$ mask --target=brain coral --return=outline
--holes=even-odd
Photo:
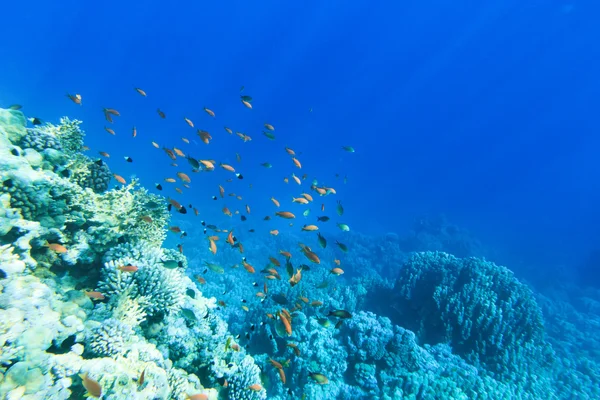
[[[541,312],[529,288],[517,280],[509,269],[477,258],[459,259],[443,252],[426,252],[413,254],[407,261],[401,271],[395,286],[396,297],[393,306],[402,315],[402,325],[416,332],[420,340],[426,343],[450,343],[454,352],[477,364],[482,362],[489,371],[512,375],[526,365],[535,356],[543,362],[544,327]]]

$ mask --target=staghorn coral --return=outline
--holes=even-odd
[[[88,238],[88,243],[95,247],[96,252],[103,253],[119,243],[126,241],[136,242],[143,241],[152,246],[160,247],[166,236],[165,226],[170,217],[164,201],[161,197],[148,193],[145,189],[137,188],[137,181],[133,180],[130,184],[114,189],[102,194],[97,194],[88,188],[71,198],[70,210],[80,213],[87,220],[84,227]],[[140,217],[150,217],[152,222],[148,222]]]

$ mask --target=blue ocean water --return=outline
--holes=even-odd
[[[599,5],[588,1],[436,1],[368,2],[364,1],[150,2],[13,2],[3,5],[0,105],[22,104],[25,115],[56,123],[63,114],[84,121],[89,156],[108,151],[111,170],[129,180],[134,176],[152,192],[168,196],[199,210],[199,214],[174,215],[172,223],[189,232],[185,239],[171,233],[166,243],[173,248],[182,242],[186,253],[195,255],[198,272],[207,251],[201,221],[233,229],[240,241],[274,241],[268,230],[295,233],[317,247],[314,233],[298,232],[304,223],[317,223],[316,216],[327,215],[333,220],[318,227],[324,236],[344,240],[335,222],[347,223],[353,233],[375,242],[389,233],[406,236],[424,219],[442,214],[452,224],[469,231],[485,248],[479,255],[509,268],[532,285],[552,285],[565,277],[575,282],[584,274],[587,283],[600,283],[600,274],[588,261],[599,245],[598,125],[600,50],[597,45]],[[288,221],[262,221],[274,212],[271,196],[299,217],[306,208],[290,202],[315,180],[338,193],[314,200],[310,215],[288,226]],[[177,168],[162,150],[153,148],[152,141],[169,148],[176,147],[193,157],[230,164],[245,177],[242,181],[217,167],[215,173],[192,174],[186,161],[179,157]],[[189,174],[193,182],[182,196],[163,180],[181,170]],[[246,204],[252,209],[247,221],[223,215],[222,207],[245,214]],[[295,149],[303,169],[296,169],[283,147]],[[102,108],[119,109],[114,125],[106,122]],[[208,146],[200,141],[195,129],[205,129],[214,137]],[[249,143],[225,132],[225,126],[253,137]],[[265,122],[275,126],[273,142],[262,134]],[[291,173],[307,176],[301,191],[291,179]],[[395,279],[401,265],[383,271],[384,278]],[[64,94],[82,94],[82,106],[73,104]],[[252,95],[252,111],[240,103],[240,95]],[[357,264],[346,266],[346,275],[362,276]],[[344,216],[335,215],[336,201],[343,202]],[[355,154],[341,150],[345,145],[355,147]],[[225,199],[219,197],[219,185],[225,186]],[[204,106],[216,112],[214,118],[203,111]],[[109,135],[103,127],[114,128],[116,135]],[[219,285],[206,290],[216,296]],[[190,118],[195,126],[191,129],[183,119]],[[157,109],[162,110],[168,118],[158,118]],[[160,193],[154,188],[157,182],[165,188]],[[147,98],[133,91],[142,87]]]

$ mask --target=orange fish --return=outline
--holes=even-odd
[[[193,122],[189,119],[184,117],[185,122],[191,127],[193,128],[194,126]]]
[[[316,301],[312,301],[310,305],[314,307],[319,307],[323,305],[324,304],[320,301],[314,300]]]
[[[313,252],[310,250],[306,249],[302,251],[308,259],[312,262],[316,264],[320,264],[320,260],[318,256]]]
[[[294,174],[292,174],[292,177],[297,184],[300,185],[301,185],[301,180]]]
[[[245,259],[243,259],[242,264],[246,270],[250,273],[255,273],[255,268],[251,265],[246,262]]]
[[[230,231],[226,240],[226,242],[228,242],[232,247],[235,244],[233,236],[233,231],[234,230]]]
[[[159,148],[160,148],[159,144],[153,141],[151,142],[154,147],[158,149]]]
[[[170,183],[174,183],[177,181],[173,178],[165,178],[164,181]]]
[[[323,196],[327,194],[327,190],[326,189],[314,186],[313,189],[321,196]]]
[[[252,109],[252,107],[251,103],[248,102],[244,100],[241,100],[242,102],[247,108]]]
[[[195,394],[193,395],[186,395],[186,400],[207,400],[209,399],[208,395],[204,394]]]
[[[250,209],[249,205],[247,205],[245,206],[247,214],[250,214]]]
[[[105,298],[105,296],[101,293],[97,291],[85,291],[86,296],[93,300],[104,300]]]
[[[102,396],[102,388],[98,382],[96,380],[89,378],[87,371],[85,374],[80,374],[79,376],[82,380],[83,385],[90,397],[94,397],[99,398]]]
[[[138,386],[142,386],[144,384],[145,378],[145,373],[146,369],[144,369],[141,374],[138,380]]]
[[[60,244],[56,243],[47,243],[46,246],[47,247],[52,251],[56,253],[62,254],[67,252],[68,251],[66,247]]]
[[[293,149],[286,147],[285,146],[285,151],[290,155],[294,156],[295,155],[295,151]]]
[[[286,185],[289,181],[289,180],[286,176],[283,180],[285,184],[286,182]]]
[[[305,225],[302,227],[302,231],[317,231],[319,228],[315,225]]]
[[[137,130],[135,126],[133,126],[132,133],[132,137],[134,137],[134,139],[137,135]]]
[[[210,244],[209,246],[209,250],[214,254],[218,253],[217,252],[217,247],[215,241],[211,239],[209,239]]]
[[[301,168],[302,168],[300,161],[297,158],[293,157],[292,156],[292,160],[296,167]]]
[[[104,108],[103,110],[105,114],[108,114],[116,116],[120,116],[120,114],[116,109],[108,108]]]
[[[294,198],[293,196],[293,201],[294,203],[303,204],[307,204],[310,202],[304,197]]]
[[[300,356],[300,351],[297,345],[293,343],[288,343],[287,346],[293,349],[294,353],[296,356]]]
[[[137,92],[141,95],[145,97],[147,96],[146,92],[140,88],[134,88],[136,92]]]
[[[325,206],[324,202],[321,206],[321,211],[324,211],[325,210]]]
[[[296,273],[290,278],[289,282],[292,287],[299,283],[302,277],[301,270],[301,269],[302,268],[298,269]]]
[[[215,113],[211,110],[205,107],[204,106],[204,111],[209,115],[212,117],[215,117]]]
[[[229,134],[233,134],[233,133],[232,129],[228,128],[229,127],[224,127],[224,128]]]
[[[186,157],[184,153],[179,149],[175,147],[174,146],[173,150],[177,156],[184,157]]]
[[[165,151],[165,152],[168,156],[170,158],[173,160],[176,160],[177,158],[175,154],[172,150],[165,147],[163,147],[163,151]]]
[[[293,258],[292,257],[292,254],[290,252],[282,250],[280,250],[279,253],[285,257],[289,259]]]
[[[280,233],[279,232],[278,230],[271,230],[270,233],[271,235],[276,236]]]
[[[182,208],[182,205],[180,203],[173,199],[168,198],[169,203],[178,210]]]
[[[272,264],[278,267],[280,266],[280,262],[275,258],[271,256],[270,255],[269,259]]]
[[[202,130],[198,130],[197,133],[201,139],[203,143],[208,144],[209,144],[212,137],[209,133],[209,132]]]
[[[214,165],[211,161],[207,160],[197,160],[205,166],[206,170],[207,170],[211,171],[214,170]]]
[[[185,138],[186,137],[181,137],[182,141],[183,141],[188,144],[190,143],[189,139]]]
[[[268,123],[265,123],[264,126],[267,130],[272,131],[276,130],[275,129],[274,126]]]
[[[306,193],[302,193],[301,195],[307,200],[312,203],[313,199],[311,195]]]
[[[104,157],[109,158],[110,158],[110,154],[106,152],[100,151],[99,154]]]
[[[260,384],[254,384],[247,387],[247,389],[249,389],[255,392],[258,392],[264,389],[262,387]]]
[[[277,212],[274,214],[282,218],[287,219],[294,219],[295,217],[296,216],[292,213],[287,211],[283,211],[281,212]]]
[[[278,200],[277,200],[273,197],[271,197],[271,200],[276,207],[280,207],[280,204]]]
[[[115,135],[115,131],[114,130],[110,128],[104,127],[104,128],[109,134],[114,135]]]
[[[231,166],[230,165],[221,163],[220,165],[221,167],[222,168],[226,170],[231,172],[235,172],[235,169]]]
[[[269,359],[269,363],[274,366],[274,367],[278,369],[282,369],[283,367],[280,363],[270,358]]]
[[[195,278],[200,284],[206,284],[206,280],[201,276],[200,275],[196,275]]]
[[[81,105],[82,98],[80,94],[70,95],[72,94],[67,94],[67,97],[76,104]]]
[[[148,223],[152,223],[153,221],[153,220],[150,216],[146,215],[142,216],[141,215],[140,219]]]
[[[330,271],[331,273],[336,275],[338,276],[343,274],[344,272],[341,268],[337,267],[335,268],[334,268]]]
[[[138,267],[136,266],[130,265],[126,265],[124,266],[119,266],[118,269],[123,272],[134,272],[138,271]]]
[[[232,214],[230,210],[226,207],[225,206],[222,210],[222,212],[226,215],[230,217],[232,217]]]
[[[113,176],[118,182],[122,184],[126,184],[126,180],[121,176],[116,174],[113,174]]]
[[[183,182],[190,183],[191,181],[191,180],[188,175],[182,172],[178,172],[177,175]]]
[[[280,320],[284,326],[286,332],[288,336],[291,336],[292,332],[292,328],[290,320],[286,319],[288,318],[281,313],[283,312],[278,312],[277,315],[279,316]]]
[[[334,263],[339,266],[341,263],[342,262],[338,259],[334,259]]]

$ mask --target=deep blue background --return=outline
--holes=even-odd
[[[287,200],[299,190],[280,181],[294,170],[282,148],[286,144],[300,152],[304,172],[337,189],[347,211],[346,221],[357,231],[374,234],[390,231],[405,232],[417,214],[444,212],[452,222],[469,229],[499,252],[501,260],[511,263],[564,264],[572,266],[598,245],[600,187],[598,161],[600,88],[599,5],[590,1],[370,1],[256,1],[50,2],[8,2],[2,5],[0,81],[0,105],[23,104],[25,113],[55,122],[62,114],[83,120],[91,155],[101,150],[110,152],[112,170],[128,178],[134,173],[148,186],[176,173],[163,153],[150,146],[150,140],[191,151],[194,156],[234,163],[236,151],[243,156],[244,183],[234,181],[226,190],[246,196],[242,203],[226,200],[233,210],[248,202],[258,214],[272,213],[270,196]],[[221,209],[208,199],[227,175],[219,170],[213,175],[193,176],[193,189],[184,199],[202,208],[204,217]],[[214,135],[211,145],[185,145],[179,137],[198,138],[183,121],[184,115]],[[118,108],[123,115],[112,126],[118,133],[113,138],[103,130],[102,106]],[[224,132],[224,124],[253,136],[253,141],[245,144]],[[276,125],[277,140],[271,143],[259,134],[264,121]],[[241,84],[254,99],[254,110],[245,109],[238,98]],[[66,92],[83,94],[83,107],[76,106],[65,97]],[[202,112],[204,105],[218,113],[215,121]],[[356,147],[355,155],[340,151],[343,143]],[[132,90],[137,85],[149,93],[145,100]],[[334,174],[348,175],[347,186],[335,179]],[[266,171],[257,164],[268,161],[275,167]],[[157,118],[156,107],[166,112],[167,120]],[[139,137],[131,139],[131,126],[136,125]],[[134,164],[124,163],[122,155],[134,157]],[[333,208],[333,198],[327,198],[328,211]]]

